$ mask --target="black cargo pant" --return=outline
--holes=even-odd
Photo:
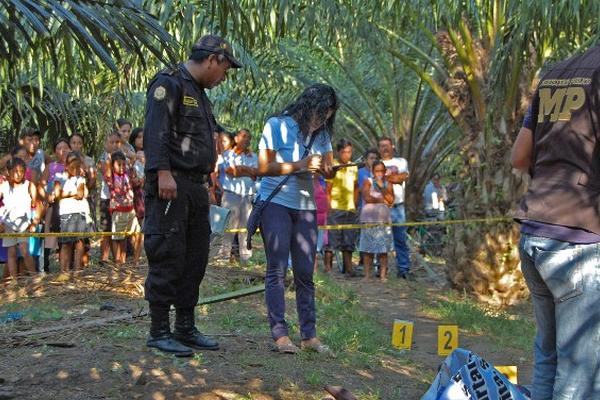
[[[173,305],[177,308],[193,308],[197,303],[199,295],[199,286],[204,276],[208,259],[210,235],[209,210],[209,203],[207,190],[201,180],[193,178],[185,174],[178,174],[174,176],[177,186],[177,198],[167,207],[169,201],[158,198],[158,182],[156,174],[148,174],[146,181],[145,214],[145,222],[144,226],[145,240],[144,245],[149,265],[149,270],[145,285],[145,297],[151,306],[168,306]]]

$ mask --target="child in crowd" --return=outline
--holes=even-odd
[[[79,153],[82,159],[80,175],[86,179],[86,184],[88,191],[87,201],[89,205],[89,210],[90,210],[88,223],[91,223],[91,229],[95,232],[97,223],[96,212],[96,183],[97,171],[95,161],[89,156],[85,155],[84,150],[85,139],[82,134],[75,132],[69,137],[69,143],[72,151]],[[82,260],[83,267],[87,266],[89,262],[91,246],[91,241],[89,237],[84,239],[84,252]]]
[[[33,170],[27,162],[29,155],[25,147],[18,144],[10,153],[10,158],[19,158],[26,162],[25,179],[32,183],[33,183]],[[29,254],[33,257],[36,270],[39,268],[39,258],[42,254],[43,246],[42,238],[30,236],[28,242]],[[30,217],[33,219],[35,216],[38,208],[41,207],[42,211],[41,217],[43,218],[43,208],[41,204],[39,206],[36,204],[31,207]],[[21,266],[23,259],[22,255],[17,250],[18,256],[18,264]],[[36,232],[41,232],[43,227],[40,223],[36,228]],[[38,190],[37,198],[39,203],[41,197]],[[49,272],[47,269],[45,272]]]
[[[7,180],[0,184],[0,197],[3,201],[3,205],[0,209],[0,222],[3,226],[6,233],[23,233],[29,231],[33,232],[40,221],[40,214],[41,208],[37,207],[37,193],[35,185],[31,182],[25,179],[26,162],[17,157],[13,157],[7,164],[8,174]],[[28,241],[28,237],[21,237],[17,238],[3,238],[3,246],[8,248],[8,258],[7,262],[8,276],[13,277],[17,277],[18,273],[17,260],[17,245],[21,252],[28,273],[33,274],[36,272],[33,257],[29,254]],[[36,207],[36,215],[32,220],[31,216],[31,207]]]
[[[63,184],[66,178],[65,171],[65,166],[66,158],[70,150],[69,142],[66,139],[62,138],[55,141],[54,148],[55,161],[51,162],[44,171],[41,181],[44,186],[43,191],[46,197],[48,203],[48,207],[46,211],[44,233],[56,232],[60,232],[60,216],[58,199],[55,198],[54,187],[57,182]],[[46,237],[44,241],[44,270],[49,271],[50,255],[52,251],[58,248],[58,241],[56,237]]]
[[[125,156],[122,152],[117,151],[111,155],[110,159],[106,161],[104,178],[110,190],[110,199],[109,210],[111,214],[112,224],[112,232],[139,232],[140,228],[135,213],[133,205],[133,190],[130,177],[127,169],[127,160]],[[123,264],[126,260],[126,237],[121,235],[113,235],[112,237],[115,262]]]
[[[87,201],[88,190],[85,177],[81,176],[82,166],[82,159],[80,154],[76,152],[70,152],[66,159],[66,179],[63,183],[56,181],[54,188],[54,198],[59,201],[60,229],[61,232],[85,232],[89,231],[90,212],[89,205]],[[84,243],[82,238],[74,237],[59,237],[59,243],[61,244],[60,251],[60,265],[62,273],[68,273],[70,268],[73,254],[74,253],[73,266],[75,270],[82,270],[82,259],[84,251]]]
[[[223,129],[223,130],[219,132],[219,142],[217,147],[220,151],[217,157],[214,174],[216,175],[213,187],[216,204],[220,205],[221,203],[223,192],[223,185],[226,177],[225,168],[225,161],[223,157],[223,153],[234,148],[235,142],[235,138],[234,134]]]
[[[386,168],[382,161],[377,160],[372,165],[372,177],[365,180],[362,192],[363,204],[360,216],[360,222],[366,224],[387,224],[391,223],[391,213],[389,207],[393,205],[394,198],[393,185],[387,181],[385,176]],[[363,254],[364,269],[365,275],[364,279],[369,280],[373,263],[374,255],[377,253],[380,265],[380,277],[381,281],[387,281],[388,258],[387,253],[393,251],[393,240],[391,227],[387,226],[362,228],[360,236],[359,249]]]
[[[99,208],[100,218],[99,217],[98,231],[105,232],[112,232],[112,224],[111,215],[109,210],[110,206],[110,189],[105,179],[106,167],[107,164],[110,159],[110,155],[120,149],[122,144],[120,134],[114,130],[106,137],[104,148],[105,150],[99,159],[98,166],[98,170],[102,171],[101,178],[101,184]],[[110,237],[106,236],[102,238],[101,245],[101,254],[100,261],[104,262],[108,261],[111,250],[111,241]]]
[[[133,172],[131,178],[132,185],[134,193],[134,209],[140,228],[143,224],[145,214],[145,207],[144,198],[145,194],[144,190],[145,178],[145,158],[143,150],[143,128],[134,128],[128,142],[134,147],[136,153],[136,158],[133,164]],[[141,232],[132,236],[133,250],[133,260],[137,263],[141,255],[141,251],[143,247],[143,235]]]
[[[90,206],[91,218],[96,224],[95,211],[96,204],[95,199],[97,169],[94,161],[91,157],[84,154],[84,147],[85,141],[83,135],[79,133],[73,133],[68,140],[72,151],[79,153],[82,159],[80,176],[85,177],[88,190],[88,202]]]
[[[34,178],[34,172],[31,166],[32,159],[24,146],[20,145],[17,145],[8,156],[8,160],[17,157],[26,162],[25,179],[27,180],[35,185]],[[28,242],[29,254],[33,257],[36,270],[39,268],[39,258],[42,254],[43,243],[41,238],[30,236]],[[36,214],[37,207],[37,203],[35,206],[32,205],[30,217],[33,219]],[[23,258],[17,249],[19,268],[22,268]],[[36,232],[41,232],[42,226],[41,224],[36,227]],[[38,188],[37,195],[38,202],[42,198]],[[43,217],[43,207],[42,209],[42,219]]]

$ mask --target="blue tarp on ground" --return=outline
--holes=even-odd
[[[499,372],[490,364],[476,354],[465,349],[458,348],[444,360],[433,383],[421,400],[529,400],[530,398],[525,392],[516,385],[512,384],[504,375]]]

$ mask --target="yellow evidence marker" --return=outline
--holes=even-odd
[[[392,336],[392,346],[399,349],[404,349],[409,350],[412,348],[412,344],[413,328],[414,324],[412,321],[398,320],[394,320]]]
[[[438,327],[438,355],[442,356],[446,356],[450,354],[454,350],[458,347],[458,326],[454,325],[442,325]]]
[[[501,373],[506,376],[509,381],[514,384],[518,384],[517,374],[518,370],[517,371],[517,366],[494,366],[495,369]]]

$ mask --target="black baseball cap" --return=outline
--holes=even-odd
[[[227,58],[230,62],[233,68],[241,68],[244,66],[233,56],[232,47],[227,41],[220,37],[215,35],[206,35],[199,39],[192,47],[192,53],[197,50],[201,50],[211,52],[217,54],[221,54]]]

